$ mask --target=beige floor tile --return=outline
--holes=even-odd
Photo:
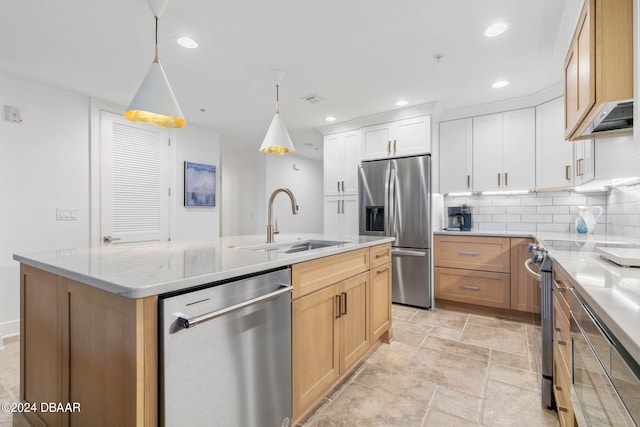
[[[415,308],[394,304],[392,306],[392,319],[410,320],[419,310]]]
[[[487,362],[489,361],[490,350],[488,348],[480,347],[473,345],[450,340],[429,336],[421,346],[429,349],[453,353],[460,355]]]
[[[440,385],[469,394],[480,397],[484,397],[484,385],[486,381],[488,370],[488,362],[478,360],[456,354],[431,349],[422,347],[410,363],[407,369],[414,375],[435,382]]]
[[[366,364],[372,365],[392,372],[399,372],[404,370],[411,360],[417,353],[419,349],[418,347],[407,344],[395,340],[389,344],[383,344],[367,359]]]
[[[453,329],[445,327],[434,326],[429,334],[429,337],[436,337],[450,340],[455,341],[459,341],[463,330],[457,329]]]
[[[393,394],[378,388],[372,388],[353,382],[325,407],[312,421],[309,425],[314,427],[345,426],[420,426],[428,405],[416,402],[411,399]]]
[[[474,422],[478,423],[483,399],[453,390],[443,386],[439,386],[431,402],[430,407],[431,408]]]
[[[430,408],[428,412],[422,425],[422,427],[470,427],[479,426],[481,425],[454,416],[450,414],[440,411],[436,409]]]
[[[426,409],[438,385],[435,383],[419,377],[402,373],[388,371],[372,365],[367,365],[353,381],[372,388],[378,388],[393,394],[422,403]]]
[[[525,370],[529,370],[534,371],[530,365],[529,355],[525,355],[519,354],[508,353],[498,350],[491,350],[491,364],[498,364],[508,366],[514,368]]]
[[[539,376],[537,373],[527,370],[523,370],[503,365],[492,363],[489,370],[489,379],[531,390],[537,392],[539,388]]]
[[[396,319],[392,322],[394,341],[402,342],[408,344],[416,346],[420,346],[431,330],[432,326],[414,322]]]
[[[453,329],[462,329],[465,325],[469,316],[468,314],[451,311],[447,311],[440,309],[433,309],[431,310],[420,310],[412,319],[413,321],[427,324],[435,326],[445,327]]]
[[[515,332],[519,332],[526,333],[526,324],[520,322],[516,322],[504,320],[493,317],[483,316],[471,314],[469,317],[468,324],[497,328]]]
[[[487,384],[486,399],[482,419],[482,424],[489,426],[514,426],[525,425],[528,427],[534,427],[559,426],[557,414],[553,411],[548,410],[542,407],[540,403],[540,394],[534,391],[524,389],[511,385],[502,383],[497,381],[489,380]]]
[[[461,342],[472,344],[511,353],[527,355],[528,349],[525,331],[513,331],[492,327],[488,327],[468,324],[464,329],[460,339]]]

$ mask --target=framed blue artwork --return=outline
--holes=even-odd
[[[216,182],[216,166],[195,163],[184,161],[184,205],[190,207],[210,207],[215,206]]]

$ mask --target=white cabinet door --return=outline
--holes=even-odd
[[[361,135],[362,140],[361,147],[361,156],[362,160],[380,159],[388,157],[391,152],[391,123],[386,123],[362,128]]]
[[[473,191],[494,191],[503,190],[502,165],[502,113],[475,117],[473,119]]]
[[[324,136],[324,196],[331,196],[347,194],[357,194],[358,188],[358,170],[360,143],[360,131],[351,131],[330,135]]]
[[[431,149],[431,139],[430,134],[431,116],[421,116],[414,118],[376,125],[366,127],[362,128],[361,136],[362,140],[361,149],[361,156],[362,160],[370,160],[430,153]]]
[[[588,140],[579,140],[574,142],[574,151],[575,155],[574,168],[574,181],[575,185],[581,185],[587,183],[595,178],[595,168],[594,162],[595,152],[594,139]]]
[[[574,147],[573,143],[566,141],[564,137],[564,99],[560,97],[536,107],[536,189],[546,189],[573,186],[573,177]]]
[[[445,122],[441,122],[439,128],[440,172],[440,192],[444,194],[449,193],[469,192],[472,191],[472,119],[468,118]]]
[[[501,190],[530,190],[535,189],[535,108],[527,108],[512,111],[504,112],[502,116],[502,171]]]
[[[349,196],[339,196],[325,197],[324,202],[324,234],[331,235],[358,235],[359,226],[358,221],[358,195],[351,195]]]
[[[394,122],[392,137],[392,156],[404,156],[430,153],[430,116],[425,116]]]

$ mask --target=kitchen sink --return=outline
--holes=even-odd
[[[238,249],[247,249],[257,251],[263,251],[283,253],[293,253],[307,251],[345,244],[350,242],[343,241],[321,240],[315,240],[301,240],[293,242],[271,243],[262,245],[243,247],[238,247]]]

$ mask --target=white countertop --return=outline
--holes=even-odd
[[[255,235],[224,237],[211,241],[126,244],[74,249],[67,249],[20,254],[14,254],[13,259],[22,263],[117,294],[132,298],[137,298],[177,291],[200,285],[290,265],[318,258],[393,241],[392,237],[346,236],[330,236],[319,234],[280,234],[275,237],[276,243],[270,245],[269,249],[305,240],[329,240],[346,242],[340,245],[289,254],[273,250],[259,250],[265,246],[265,235]]]

